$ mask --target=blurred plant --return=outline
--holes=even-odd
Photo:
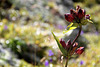
[[[80,65],[83,65],[84,63],[84,61],[82,59],[80,62]]]
[[[65,14],[65,18],[68,22],[72,22],[71,23],[67,28],[67,32],[65,29],[64,33],[68,32],[69,30],[76,29],[78,27],[79,27],[79,31],[76,37],[73,41],[72,43],[70,39],[69,39],[66,44],[65,41],[62,39],[61,38],[59,42],[58,38],[54,35],[53,31],[52,33],[57,43],[59,48],[65,57],[67,58],[65,67],[67,67],[68,63],[68,61],[72,56],[73,55],[81,55],[83,53],[84,49],[84,47],[79,47],[78,49],[78,43],[76,41],[80,35],[82,29],[82,25],[85,25],[89,22],[93,23],[92,22],[90,19],[90,15],[86,15],[85,12],[85,11],[83,8],[82,10],[80,6],[78,6],[77,5],[76,10],[72,9],[70,11],[70,15],[69,13]]]
[[[52,52],[52,50],[47,51],[50,53],[47,55],[52,56],[55,54]]]
[[[47,60],[45,60],[45,67],[49,67],[49,61]]]
[[[11,48],[12,51],[21,57],[24,51],[25,52],[27,48],[26,42],[25,44],[25,41],[22,41],[19,37],[18,39],[17,37],[12,39],[6,40],[6,43],[7,47]]]

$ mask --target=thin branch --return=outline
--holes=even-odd
[[[73,41],[72,44],[73,45],[80,35],[82,28],[81,24],[79,30],[79,31],[77,35]]]
[[[69,59],[69,57],[67,57],[66,63],[65,67],[67,67]]]

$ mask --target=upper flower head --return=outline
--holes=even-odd
[[[74,18],[72,14],[65,14],[65,19],[69,22],[73,22]]]
[[[86,13],[84,9],[80,9],[82,8],[78,5],[76,8],[76,10],[72,9],[70,10],[70,14],[68,14],[68,13],[64,15],[66,20],[69,22],[73,22],[73,21],[77,23],[82,23],[80,22],[84,19],[85,20],[86,19],[90,19],[90,15],[85,15]]]

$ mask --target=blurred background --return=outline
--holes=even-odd
[[[100,0],[0,0],[0,67],[64,67],[65,61],[66,58],[63,59],[62,55],[51,33],[52,30],[58,38],[62,38],[66,41],[67,41],[69,37],[72,41],[74,39],[78,31],[78,29],[72,30],[65,34],[63,34],[63,30],[65,30],[69,24],[64,18],[64,14],[69,12],[71,8],[74,9],[75,9],[76,6],[79,5],[84,9],[86,10],[86,14],[90,14],[93,22],[93,24],[90,23],[84,26],[83,27],[81,34],[81,35],[77,41],[78,42],[80,46],[84,46],[86,48],[84,53],[80,56],[70,59],[68,67],[99,67],[100,65],[100,34],[99,36],[100,28]]]

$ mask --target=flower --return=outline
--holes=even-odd
[[[49,61],[47,60],[45,60],[45,67],[49,66]]]
[[[81,60],[80,63],[80,65],[83,65],[84,63],[85,62]]]
[[[65,14],[65,19],[69,22],[73,22],[74,18],[72,15],[73,14]]]
[[[75,52],[77,53],[75,54],[81,55],[83,53],[84,49],[84,47],[82,47],[78,48]]]
[[[60,39],[60,44],[61,42],[62,47],[66,49],[66,44],[64,40],[62,39]]]
[[[54,60],[51,58],[48,60],[51,62]]]
[[[8,28],[7,24],[6,26],[5,24],[4,29],[7,30]]]
[[[69,22],[79,23],[77,24],[81,23],[82,20],[83,22],[83,18],[84,20],[89,19],[90,19],[90,15],[85,15],[86,13],[84,9],[80,9],[82,8],[79,6],[78,7],[77,5],[76,10],[72,9],[70,10],[70,14],[68,13],[64,15],[66,20]],[[82,24],[83,24],[84,23],[82,23]]]
[[[84,47],[82,47],[78,48],[78,43],[76,41],[72,46],[71,41],[72,40],[68,40],[66,44],[65,41],[62,39],[60,39],[60,43],[65,50],[66,48],[66,50],[70,56],[74,54],[75,53],[79,55],[81,55],[83,53],[84,49]]]
[[[52,56],[55,54],[52,52],[52,50],[47,51],[50,53],[47,55]]]
[[[85,15],[85,19],[90,19],[90,15]]]
[[[69,50],[69,49],[71,45],[71,40],[68,40],[66,44],[65,42],[62,38],[60,41],[60,42],[63,48],[67,50]]]
[[[76,41],[73,45],[72,49],[70,53],[70,55],[73,55],[78,46],[78,43]]]
[[[84,31],[81,31],[81,35],[85,34],[84,33]]]

